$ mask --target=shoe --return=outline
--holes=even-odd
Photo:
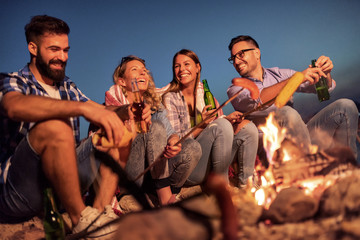
[[[110,221],[114,220],[118,218],[118,216],[114,211],[111,205],[106,205],[105,208],[104,213],[103,213],[109,220]]]
[[[135,198],[131,195],[123,195],[119,201],[119,205],[121,210],[124,214],[131,212],[135,212],[143,210],[142,209],[141,205],[139,204]]]
[[[79,233],[84,230],[96,219],[96,221],[85,231],[89,232],[98,228],[101,227],[100,229],[95,232],[85,235],[84,239],[113,239],[115,238],[115,234],[117,230],[116,224],[110,224],[104,227],[102,226],[118,218],[119,217],[115,214],[110,205],[106,205],[104,213],[100,213],[97,209],[87,206],[81,213],[79,221],[77,225],[73,228],[72,233],[74,234]]]

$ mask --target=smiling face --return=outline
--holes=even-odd
[[[37,69],[42,76],[42,78],[50,80],[50,81],[59,82],[63,80],[65,76],[65,69],[68,58],[68,52],[70,48],[68,42],[68,36],[65,34],[49,34],[47,33],[39,38],[39,43],[37,44],[33,42],[29,42],[29,50],[31,47],[32,54],[35,58],[35,64]]]
[[[133,60],[126,63],[126,69],[122,77],[119,77],[118,82],[118,83],[126,89],[126,91],[131,92],[132,90],[131,81],[136,78],[140,93],[144,92],[148,89],[150,76],[148,70],[143,63],[137,60]]]
[[[190,87],[195,87],[196,82],[200,73],[201,68],[199,64],[195,63],[195,61],[189,57],[185,55],[180,54],[178,55],[177,55],[174,61],[174,73],[177,80],[180,84],[182,88]]]
[[[245,41],[241,41],[233,45],[231,52],[231,56],[233,56],[240,52],[241,50],[255,48],[254,50],[246,51],[243,56],[239,59],[235,56],[233,65],[237,72],[243,77],[255,77],[255,75],[260,68],[261,71],[260,56],[260,50],[250,43]]]

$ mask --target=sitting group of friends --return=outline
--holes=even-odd
[[[203,85],[200,81],[202,66],[196,53],[184,48],[174,55],[172,64],[173,80],[164,88],[157,88],[144,60],[132,55],[124,57],[113,73],[114,84],[105,94],[105,105],[96,103],[83,94],[65,74],[69,48],[68,37],[70,29],[64,21],[50,16],[43,15],[33,17],[25,27],[25,34],[31,58],[30,63],[17,72],[0,74],[1,125],[0,130],[0,220],[4,222],[23,221],[39,214],[43,209],[43,190],[51,185],[71,220],[74,234],[85,229],[98,217],[92,228],[100,226],[117,218],[110,204],[118,185],[119,177],[96,157],[95,151],[106,152],[124,168],[129,178],[141,187],[154,187],[161,205],[171,204],[182,187],[202,184],[211,171],[228,178],[229,166],[234,163],[239,167],[236,176],[240,187],[253,175],[255,160],[261,146],[261,132],[258,127],[271,112],[275,112],[275,118],[279,125],[288,129],[287,134],[294,142],[306,148],[314,143],[324,150],[340,144],[349,147],[356,157],[356,130],[358,126],[358,111],[353,101],[346,99],[336,100],[317,113],[309,122],[305,123],[298,112],[290,106],[278,108],[273,105],[242,118],[243,113],[253,109],[276,96],[295,72],[294,70],[262,67],[259,44],[251,37],[243,35],[233,38],[229,46],[230,56],[229,60],[241,77],[248,78],[256,84],[260,91],[259,99],[252,99],[249,90],[245,89],[231,102],[235,111],[226,116],[220,111],[212,117],[207,117],[214,112],[205,105]],[[331,91],[336,85],[330,74],[334,66],[329,57],[321,56],[317,59],[315,68],[309,66],[303,71],[304,79],[297,91],[315,93],[314,85],[321,76],[326,77]],[[148,127],[148,132],[136,133],[133,129],[133,117],[128,120],[121,121],[113,107],[129,106],[129,116],[133,115],[132,106],[137,100],[131,84],[136,81],[140,95],[145,104],[141,117]],[[80,116],[99,128],[80,141],[79,124]],[[95,145],[91,139],[97,132],[103,135],[114,145],[110,148]],[[96,195],[91,206],[86,206],[82,197],[92,184],[96,186]],[[227,92],[229,97],[237,94],[242,87],[231,84]],[[112,225],[101,229],[103,235],[112,235]],[[129,132],[133,137],[124,144],[122,140]],[[148,174],[142,175],[145,169],[156,161]],[[204,122],[187,137],[187,133],[200,123]],[[324,135],[328,136],[324,142]]]

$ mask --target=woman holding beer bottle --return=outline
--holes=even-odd
[[[167,114],[161,103],[161,99],[155,91],[155,84],[149,72],[146,68],[144,60],[135,56],[131,55],[123,58],[121,62],[116,68],[113,75],[114,84],[106,93],[105,105],[119,105],[129,104],[131,111],[134,115],[135,124],[134,124],[137,134],[133,141],[126,165],[125,169],[131,180],[135,180],[144,170],[147,166],[160,157],[166,158],[169,160],[163,160],[154,165],[150,171],[152,180],[155,186],[159,201],[162,205],[174,202],[175,198],[175,193],[180,189],[200,158],[201,150],[199,144],[192,139],[188,139],[181,144],[175,145],[179,139],[179,137],[171,126],[166,116]],[[142,110],[145,106],[151,108],[152,115],[151,122],[146,123],[142,120],[147,118],[141,116]],[[136,182],[139,186],[148,186],[144,181],[144,177],[140,177]]]
[[[193,137],[200,143],[202,150],[202,155],[198,164],[185,183],[187,185],[193,185],[201,183],[210,171],[221,174],[228,180],[228,169],[233,160],[239,165],[240,172],[240,176],[236,176],[245,182],[248,177],[252,176],[256,156],[256,152],[246,152],[244,142],[258,145],[255,124],[253,127],[256,137],[252,139],[238,139],[240,129],[246,126],[252,127],[253,123],[244,122],[240,123],[241,112],[234,112],[227,116],[222,115],[220,110],[217,115],[207,121],[199,128],[192,133]],[[198,57],[193,51],[186,49],[182,49],[173,56],[173,79],[163,97],[163,102],[169,113],[168,117],[175,130],[180,136],[184,136],[187,132],[213,112],[210,105],[205,106],[203,85],[200,81],[201,64]],[[234,130],[236,134],[234,139]],[[247,154],[249,155],[242,159]]]

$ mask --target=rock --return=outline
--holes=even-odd
[[[356,175],[352,175],[341,179],[331,186],[325,190],[320,200],[319,211],[319,216],[324,217],[332,216],[345,215],[348,213],[355,214],[360,214],[360,193],[358,189],[360,188],[360,178]]]
[[[238,218],[238,223],[240,226],[249,225],[253,225],[257,223],[261,216],[263,211],[263,207],[256,204],[255,198],[253,196],[250,191],[248,191],[245,189],[241,189],[234,187],[229,189],[232,195],[232,198],[235,208],[236,206]]]
[[[130,213],[119,222],[118,227],[118,235],[116,239],[122,239],[126,240],[131,239],[139,239],[154,240],[161,239],[165,240],[169,239],[176,240],[180,240],[187,239],[192,240],[210,239],[211,230],[211,226],[209,222],[205,223],[198,219],[188,216],[181,210],[177,208],[172,208],[163,208],[156,211],[139,212],[135,213]],[[209,227],[205,227],[207,223]]]
[[[281,190],[275,199],[270,206],[268,211],[264,211],[264,219],[270,219],[274,223],[294,222],[298,222],[309,218],[314,216],[318,209],[318,203],[315,199],[304,194],[302,190],[296,187],[292,187]]]
[[[348,235],[350,235],[354,237],[360,238],[360,227],[359,229],[360,224],[360,220],[359,218],[348,221],[343,221],[341,224],[341,230]]]

